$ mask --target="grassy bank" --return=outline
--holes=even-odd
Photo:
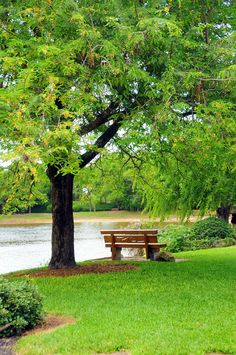
[[[77,323],[68,325],[50,332],[28,336],[21,339],[17,347],[19,354],[67,354],[82,355],[113,352],[125,349],[133,355],[146,355],[173,354],[177,355],[219,353],[236,354],[236,316],[235,312],[236,290],[235,284],[236,266],[236,247],[181,253],[180,257],[190,258],[190,261],[179,263],[138,262],[139,268],[125,273],[119,273],[75,276],[63,278],[34,279],[43,295],[44,295],[45,312],[73,316]]]
[[[150,220],[149,216],[145,213],[128,211],[99,211],[97,212],[75,212],[74,215],[75,223],[86,221],[90,222],[99,221],[113,221],[127,222],[132,221],[130,222],[141,221],[146,221]],[[52,217],[50,213],[32,213],[28,214],[8,215],[0,215],[0,225],[15,225],[26,224],[24,225],[31,224],[29,225],[36,224],[44,224],[51,223]],[[177,218],[174,215],[166,220],[172,223],[178,222]],[[197,216],[195,215],[190,218],[190,221],[197,221]],[[158,221],[160,219],[155,219]]]
[[[84,221],[109,220],[119,221],[120,220],[135,220],[144,219],[148,216],[140,213],[141,212],[119,211],[99,211],[97,212],[75,212],[74,215],[75,222]],[[50,213],[31,213],[29,214],[3,215],[0,216],[0,225],[15,224],[38,224],[51,223],[52,217]]]

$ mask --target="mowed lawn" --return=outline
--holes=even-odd
[[[131,355],[144,355],[161,354],[172,355],[222,353],[227,354],[236,354],[236,247],[181,253],[178,257],[190,258],[190,261],[175,263],[137,262],[138,269],[122,273],[74,276],[63,278],[34,279],[44,296],[45,312],[50,313],[74,316],[76,322],[47,333],[42,333],[24,337],[17,343],[17,350],[19,354],[58,354],[92,354],[117,352],[125,349]]]

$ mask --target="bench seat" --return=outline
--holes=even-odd
[[[136,243],[132,242],[128,243],[117,242],[113,244],[117,247],[132,248],[145,248],[146,244],[144,243]],[[167,245],[164,243],[149,243],[148,245],[151,247],[164,247]],[[105,247],[112,247],[112,243],[105,243]]]

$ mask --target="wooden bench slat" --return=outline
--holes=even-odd
[[[134,235],[134,234],[141,235],[147,234],[150,235],[156,235],[158,231],[156,230],[108,230],[104,231],[101,231],[101,234],[105,234],[112,235],[110,234],[119,235],[127,234]]]
[[[140,243],[124,242],[117,242],[113,244],[110,242],[106,242],[105,245],[107,247],[109,247],[113,245],[118,247],[123,246],[125,249],[125,245],[127,245],[131,247],[136,247],[136,245],[139,245],[143,247],[143,248],[147,245],[144,243]],[[166,246],[166,243],[148,243],[148,246],[153,247],[162,247]]]
[[[114,244],[115,247],[126,248],[132,248],[130,247],[137,248],[144,248],[145,246],[145,244],[141,243],[116,243]],[[105,244],[106,247],[110,247],[113,246],[112,244]]]
[[[124,236],[113,235],[115,236],[108,235],[104,235],[104,238],[105,242],[112,242],[112,241],[114,237],[114,241],[117,242],[137,242],[143,241],[145,240],[145,236],[138,235],[128,236]],[[153,242],[157,242],[157,236],[146,236],[148,243]]]
[[[130,247],[137,248],[135,247],[140,248],[138,247],[143,248],[146,246],[145,243],[121,243],[117,242],[113,245],[116,247],[126,248],[126,247],[128,248]],[[147,245],[150,247],[164,247],[167,245],[164,243],[151,243]],[[112,243],[106,243],[105,246],[107,247],[111,247],[112,245]]]

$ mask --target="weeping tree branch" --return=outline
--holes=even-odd
[[[139,178],[148,186],[154,190],[155,190],[155,187],[151,185],[147,179],[143,176],[142,171],[141,169],[144,162],[142,158],[138,157],[134,152],[130,153],[129,150],[125,149],[122,145],[118,145],[120,150],[126,155],[128,156],[128,159],[126,163],[128,163],[128,161],[132,161],[130,162],[134,165],[133,166],[138,173],[139,174]],[[139,164],[137,162],[138,160]]]

